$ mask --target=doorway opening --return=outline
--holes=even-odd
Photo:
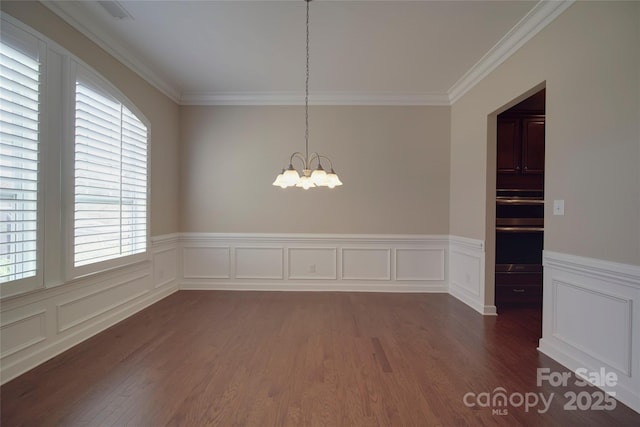
[[[495,208],[495,304],[499,314],[515,311],[527,312],[529,315],[542,310],[542,255],[544,236],[544,193],[545,141],[545,104],[546,90],[542,89],[497,116],[497,130]]]

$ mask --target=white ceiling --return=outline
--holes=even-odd
[[[338,1],[316,0],[310,4],[311,73],[310,88],[313,103],[390,104],[422,104],[447,105],[491,67],[496,65],[564,10],[557,2],[515,1]],[[147,1],[119,1],[132,18],[118,19],[113,17],[96,1],[48,1],[44,4],[129,66],[177,102],[185,104],[273,104],[302,102],[305,76],[305,2],[301,0],[289,1]]]

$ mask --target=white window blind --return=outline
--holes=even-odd
[[[36,276],[37,255],[38,216],[39,112],[40,65],[38,60],[22,53],[4,42],[0,42],[0,232],[0,283]]]
[[[76,84],[75,120],[75,174],[74,197],[74,266],[76,267],[130,255],[145,252],[147,240],[147,128],[134,114],[115,98],[79,80]]]

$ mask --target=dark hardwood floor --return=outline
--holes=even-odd
[[[1,426],[333,426],[544,426],[640,426],[640,415],[618,402],[614,410],[565,410],[567,391],[595,393],[596,388],[566,387],[536,386],[536,369],[540,367],[563,373],[567,369],[536,351],[540,330],[540,313],[534,310],[506,310],[498,317],[484,317],[450,296],[442,294],[396,294],[182,291],[175,294],[8,383],[1,388]],[[518,404],[516,393],[553,396],[547,411],[542,402],[526,411],[523,405],[470,406],[500,387]]]

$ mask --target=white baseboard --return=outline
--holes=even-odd
[[[539,344],[539,350],[572,370],[585,367],[589,372],[597,372],[601,369],[615,373],[618,379],[616,386],[602,389],[615,394],[616,398],[640,413],[640,334],[638,330],[640,315],[640,267],[546,251],[544,255],[543,325],[543,336]]]
[[[209,289],[287,291],[348,291],[371,292],[448,292],[448,236],[432,235],[328,235],[298,234],[241,234],[185,233],[180,238],[181,258],[181,289]]]
[[[447,293],[447,287],[440,285],[429,286],[419,285],[397,284],[390,285],[386,284],[373,284],[369,283],[359,284],[352,283],[347,286],[341,283],[307,283],[297,282],[277,283],[252,283],[230,282],[219,281],[214,283],[186,283],[180,288],[183,290],[226,290],[249,291],[266,291],[313,292],[368,292],[391,293]]]
[[[115,271],[102,273],[48,289],[2,300],[0,339],[1,343],[0,360],[0,383],[3,384],[145,308],[178,290],[177,247],[178,241],[177,237],[153,239],[149,261]]]
[[[465,293],[453,288],[449,288],[449,294],[483,315],[492,316],[497,316],[497,310],[495,305],[485,305],[479,302],[473,298],[470,298],[468,294]]]

